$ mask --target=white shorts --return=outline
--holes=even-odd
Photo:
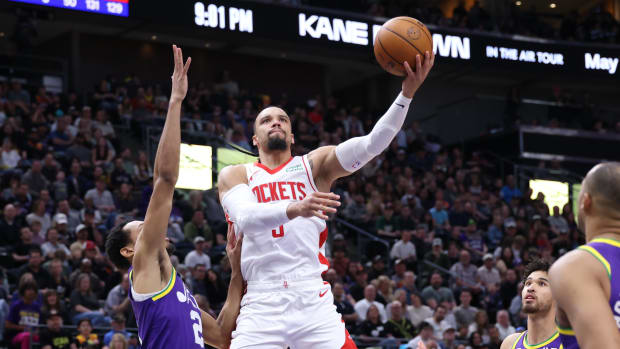
[[[299,281],[282,281],[271,283],[262,283],[248,282],[247,293],[242,297],[240,313],[237,319],[236,329],[232,334],[231,349],[249,348],[254,349],[285,349],[289,347],[293,349],[323,349],[356,348],[345,327],[340,315],[336,310],[330,285],[321,279]]]

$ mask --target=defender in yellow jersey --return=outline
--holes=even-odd
[[[586,233],[587,244],[568,253],[555,262],[550,271],[550,280],[553,293],[558,303],[557,321],[561,339],[565,349],[589,349],[620,348],[620,163],[613,162],[600,164],[591,169],[583,181],[579,199],[579,228]]]

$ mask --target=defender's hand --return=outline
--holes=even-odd
[[[322,219],[329,219],[323,212],[330,213],[336,213],[337,211],[335,207],[338,207],[342,204],[338,201],[339,195],[333,193],[313,192],[307,196],[301,201],[290,204],[287,209],[287,216],[291,219],[298,217],[310,217],[315,216]]]
[[[242,246],[243,235],[241,232],[238,240],[234,230],[234,224],[229,224],[228,227],[227,238],[226,251],[231,267],[232,271],[240,272],[240,261]]]
[[[435,58],[434,54],[430,53],[427,50],[425,53],[424,63],[422,64],[420,55],[416,55],[416,71],[414,72],[411,68],[408,62],[405,61],[403,64],[407,73],[406,77],[402,84],[403,95],[408,98],[412,98],[415,93],[422,84],[426,78],[431,69],[434,64],[434,60]]]
[[[188,82],[187,73],[191,63],[191,57],[189,57],[183,66],[183,57],[181,48],[180,48],[173,44],[174,64],[174,71],[172,77],[172,82],[171,101],[181,101],[185,98],[188,88]]]

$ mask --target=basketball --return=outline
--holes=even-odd
[[[401,76],[405,76],[406,72],[402,62],[407,61],[415,72],[415,56],[419,54],[424,63],[424,53],[427,51],[432,54],[433,44],[431,34],[426,26],[422,22],[410,17],[403,16],[393,18],[383,24],[375,38],[374,45],[375,58],[384,70],[394,75]]]

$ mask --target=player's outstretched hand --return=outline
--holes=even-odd
[[[434,64],[435,55],[426,51],[424,57],[424,63],[422,63],[421,55],[416,55],[416,63],[415,61],[416,68],[415,73],[411,68],[411,67],[407,61],[403,62],[407,75],[402,84],[402,89],[404,97],[412,98],[415,93],[422,84],[428,75],[431,69]]]
[[[188,82],[187,73],[191,63],[191,57],[188,58],[185,64],[183,64],[183,56],[181,48],[180,48],[173,44],[174,64],[174,71],[172,77],[172,85],[171,100],[181,101],[185,98],[188,88]]]
[[[337,213],[336,207],[338,207],[342,204],[337,200],[341,197],[333,193],[313,192],[305,197],[302,201],[295,202],[289,205],[287,209],[287,216],[291,219],[298,217],[310,217],[315,216],[322,219],[328,219],[327,213]]]
[[[240,233],[238,239],[234,230],[234,224],[229,224],[228,226],[227,239],[226,250],[229,261],[231,265],[231,269],[234,271],[240,272],[240,261],[242,246],[243,237],[243,233]]]

